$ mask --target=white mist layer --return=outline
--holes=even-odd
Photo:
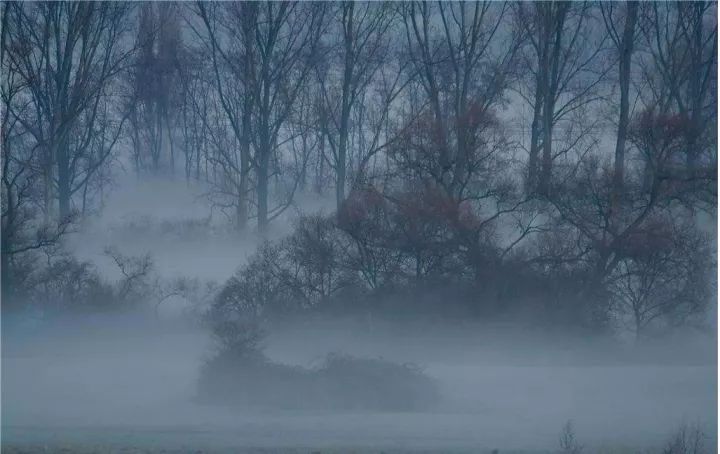
[[[580,441],[588,445],[659,446],[683,422],[701,422],[714,438],[716,399],[716,369],[709,355],[645,362],[613,359],[612,348],[588,344],[565,350],[552,340],[543,343],[520,332],[474,336],[466,329],[461,336],[450,327],[427,330],[425,335],[400,333],[394,336],[382,330],[371,333],[351,328],[323,331],[324,324],[272,331],[266,350],[273,360],[310,366],[327,352],[340,351],[422,364],[427,374],[438,380],[445,399],[436,411],[425,413],[350,413],[283,411],[206,406],[193,402],[199,367],[212,349],[207,334],[200,329],[132,319],[117,321],[96,318],[36,332],[16,327],[7,330],[3,346],[3,443],[129,443],[135,446],[197,446],[206,448],[236,446],[293,447],[379,447],[485,449],[554,449],[563,423],[572,418]]]

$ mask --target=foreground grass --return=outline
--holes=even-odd
[[[124,446],[69,444],[48,445],[34,444],[22,445],[16,444],[2,444],[2,454],[44,454],[48,453],[57,454],[228,454],[232,453],[243,454],[418,454],[441,453],[453,454],[480,453],[495,454],[500,452],[496,450],[464,450],[450,449],[446,450],[402,449],[338,448],[325,448],[321,449],[305,448],[241,448],[237,447],[216,449],[207,449],[191,447],[169,448],[153,447],[155,448]],[[531,454],[524,451],[503,451],[503,454]],[[532,454],[543,454],[547,451],[537,451]]]

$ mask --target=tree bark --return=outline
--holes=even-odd
[[[7,199],[7,205],[4,222],[0,231],[0,254],[1,258],[0,267],[0,281],[1,291],[0,296],[3,302],[8,302],[12,297],[11,272],[10,251],[12,247],[12,236],[14,231],[15,217],[13,195],[11,185],[5,185],[5,196]]]
[[[535,103],[533,110],[533,118],[531,128],[531,135],[528,166],[528,172],[526,186],[526,192],[528,195],[533,193],[537,190],[538,170],[538,160],[540,140],[543,99],[543,83],[540,74],[536,78]]]
[[[268,226],[268,183],[269,177],[268,173],[269,163],[269,154],[268,150],[263,150],[259,157],[259,164],[256,170],[257,178],[257,182],[258,230],[261,234],[265,234]]]
[[[552,170],[553,154],[552,145],[553,129],[555,121],[555,105],[557,96],[562,45],[563,32],[565,25],[565,21],[570,4],[565,2],[547,4],[545,23],[547,28],[547,49],[552,41],[552,54],[548,56],[546,65],[548,74],[545,83],[545,91],[543,101],[543,145],[542,168],[540,178],[539,191],[542,196],[549,196],[552,179]],[[554,31],[554,37],[551,36]]]
[[[345,87],[343,90],[343,100],[338,148],[338,156],[336,174],[336,206],[338,211],[345,199],[345,192],[347,165],[347,155],[348,133],[350,108],[349,103],[346,99]]]
[[[239,230],[245,230],[247,226],[248,212],[247,200],[249,183],[248,180],[250,172],[250,133],[252,109],[252,100],[247,92],[243,103],[242,124],[242,135],[240,138],[240,179],[238,191],[238,208],[237,206],[238,217],[237,221]]]
[[[703,2],[694,2],[692,5],[692,35],[690,36],[691,44],[691,70],[689,74],[690,110],[689,126],[687,130],[686,170],[689,180],[697,176],[698,158],[700,154],[698,148],[698,137],[701,133],[701,115],[703,100],[703,94],[702,83],[703,71],[700,70],[703,68],[702,56],[703,48],[703,15],[705,6]]]
[[[631,1],[626,3],[626,16],[622,40],[620,44],[619,81],[621,95],[619,119],[614,161],[613,187],[614,197],[619,197],[622,193],[624,185],[624,178],[625,148],[629,119],[629,89],[631,62],[635,29],[637,18],[638,2]]]
[[[70,179],[70,159],[68,153],[68,145],[66,140],[62,139],[57,149],[57,156],[56,156],[58,172],[58,201],[59,205],[58,222],[59,223],[63,222],[70,214],[70,200],[71,196]]]

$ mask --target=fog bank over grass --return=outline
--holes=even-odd
[[[50,452],[187,452],[402,453],[713,454],[717,439],[718,366],[717,251],[717,2],[708,2],[211,2],[68,1],[2,2],[0,34],[0,212],[1,446],[3,454]]]
[[[479,449],[554,450],[563,424],[572,419],[579,441],[591,449],[607,446],[661,447],[682,421],[701,423],[712,440],[716,437],[716,352],[714,335],[695,331],[680,332],[662,340],[646,340],[636,345],[631,338],[572,336],[515,318],[484,323],[480,321],[405,320],[401,323],[370,317],[351,320],[314,316],[268,323],[264,351],[271,362],[315,369],[330,352],[418,365],[439,385],[441,400],[435,409],[413,412],[376,412],[282,409],[201,404],[196,398],[200,368],[214,353],[210,330],[196,319],[179,318],[172,299],[160,318],[154,316],[151,302],[140,304],[136,312],[75,316],[52,320],[13,314],[3,317],[2,420],[3,444],[116,443],[121,446],[235,449],[243,447],[330,449],[457,449],[475,452]],[[151,255],[160,279],[188,276],[222,284],[255,251],[261,239],[252,234],[238,235],[200,200],[202,187],[188,188],[184,182],[128,182],[108,199],[103,216],[88,222],[66,240],[68,248],[107,275],[116,278],[118,271],[104,251],[109,246],[121,247],[127,255]],[[323,209],[322,203],[310,199],[302,210]],[[298,212],[289,210],[286,225]],[[271,237],[278,238],[287,232],[278,230]]]
[[[261,237],[252,229],[240,233],[232,225],[233,213],[211,204],[208,198],[208,188],[201,183],[160,177],[149,179],[124,174],[118,181],[97,216],[88,218],[79,226],[77,232],[66,237],[66,247],[79,258],[93,262],[101,271],[110,276],[117,276],[118,270],[103,252],[108,247],[119,247],[124,254],[137,256],[150,254],[160,275],[167,278],[190,276],[223,283],[240,266],[263,240],[280,238],[291,230],[293,220],[302,213],[329,212],[334,203],[329,196],[323,197],[316,194],[298,194],[291,207],[284,211],[271,230]]]
[[[137,446],[200,446],[204,448],[235,446],[293,447],[353,447],[555,449],[562,424],[572,418],[579,438],[587,446],[620,445],[649,447],[661,445],[682,421],[699,422],[715,437],[716,379],[713,352],[699,348],[708,340],[675,342],[631,348],[610,343],[556,338],[502,326],[426,326],[398,328],[376,322],[372,330],[339,322],[307,322],[294,328],[278,325],[269,330],[266,352],[272,361],[313,367],[329,351],[418,363],[439,384],[443,402],[431,412],[387,413],[276,410],[248,407],[207,406],[195,402],[198,369],[212,350],[208,333],[203,328],[178,322],[148,320],[138,316],[92,317],[40,326],[4,319],[2,387],[3,396],[3,443],[67,442],[86,443],[116,441]]]

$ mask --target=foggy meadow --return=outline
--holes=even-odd
[[[488,2],[484,3],[422,2],[199,2],[3,2],[0,54],[2,109],[2,450],[10,452],[514,452],[702,454],[717,451],[717,5],[713,2]]]

